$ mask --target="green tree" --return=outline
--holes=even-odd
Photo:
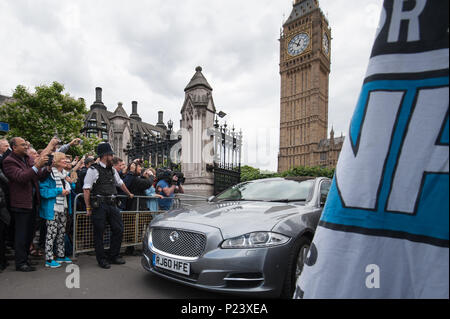
[[[241,180],[242,182],[249,181],[257,179],[260,179],[261,177],[260,169],[255,168],[247,165],[241,167]]]
[[[301,166],[295,167],[287,171],[280,173],[262,174],[259,169],[248,166],[243,166],[241,169],[241,182],[267,178],[280,177],[290,177],[301,176],[318,177],[322,176],[326,177],[333,178],[335,169],[324,168],[322,167],[309,167]]]
[[[284,177],[293,176],[306,176],[317,177],[322,176],[332,178],[334,174],[334,169],[332,169],[321,167],[312,167],[298,166],[291,169],[280,174],[280,175]]]
[[[80,137],[80,131],[83,127],[85,115],[88,111],[83,100],[76,100],[67,93],[63,93],[64,89],[63,85],[57,82],[53,82],[51,86],[43,85],[35,87],[35,92],[31,93],[26,87],[19,85],[16,88],[13,95],[13,101],[3,104],[0,108],[0,118],[4,121],[10,123],[10,131],[7,136],[9,138],[19,136],[30,142],[36,149],[45,148],[50,140],[56,135],[60,138],[63,143],[67,143],[77,137]],[[92,139],[83,137],[83,145],[72,148],[70,152],[73,155],[80,155],[94,150],[100,139]]]

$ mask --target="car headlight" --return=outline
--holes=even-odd
[[[231,249],[254,248],[259,248],[276,246],[286,244],[291,238],[277,233],[269,232],[254,232],[247,234],[241,236],[225,240],[222,244],[221,247],[225,249]]]
[[[145,238],[148,242],[149,246],[153,245],[152,244],[152,238],[151,236],[152,232],[152,228],[149,226],[148,225],[145,235],[144,239]]]

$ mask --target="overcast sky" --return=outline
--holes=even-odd
[[[157,123],[157,111],[163,110],[165,123],[171,118],[179,129],[180,111],[184,98],[184,89],[199,65],[203,67],[203,73],[213,88],[213,96],[217,108],[227,113],[226,122],[243,130],[245,142],[243,162],[263,169],[276,170],[279,141],[280,78],[279,73],[279,45],[280,27],[292,10],[292,0],[135,0],[131,1],[101,0],[0,0],[0,94],[10,96],[17,85],[21,84],[33,89],[38,85],[60,81],[72,96],[85,98],[88,109],[95,99],[95,86],[103,87],[103,100],[110,111],[114,111],[119,101],[124,103],[125,110],[131,114],[131,100],[138,100],[138,112],[145,122]],[[332,57],[329,105],[329,130],[333,124],[337,136],[346,131],[361,87],[377,24],[382,0],[321,0],[320,4],[329,21],[332,31],[331,53]]]

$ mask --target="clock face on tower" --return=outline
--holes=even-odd
[[[309,44],[310,40],[309,35],[305,33],[301,33],[297,35],[289,42],[288,47],[288,52],[291,56],[295,56],[300,54],[306,50]]]
[[[326,55],[329,55],[329,39],[327,34],[325,32],[323,35],[322,45],[323,43],[323,49]]]

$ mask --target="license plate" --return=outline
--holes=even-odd
[[[153,257],[153,265],[156,267],[162,268],[168,270],[190,276],[190,263],[185,262],[170,258],[154,254]]]

